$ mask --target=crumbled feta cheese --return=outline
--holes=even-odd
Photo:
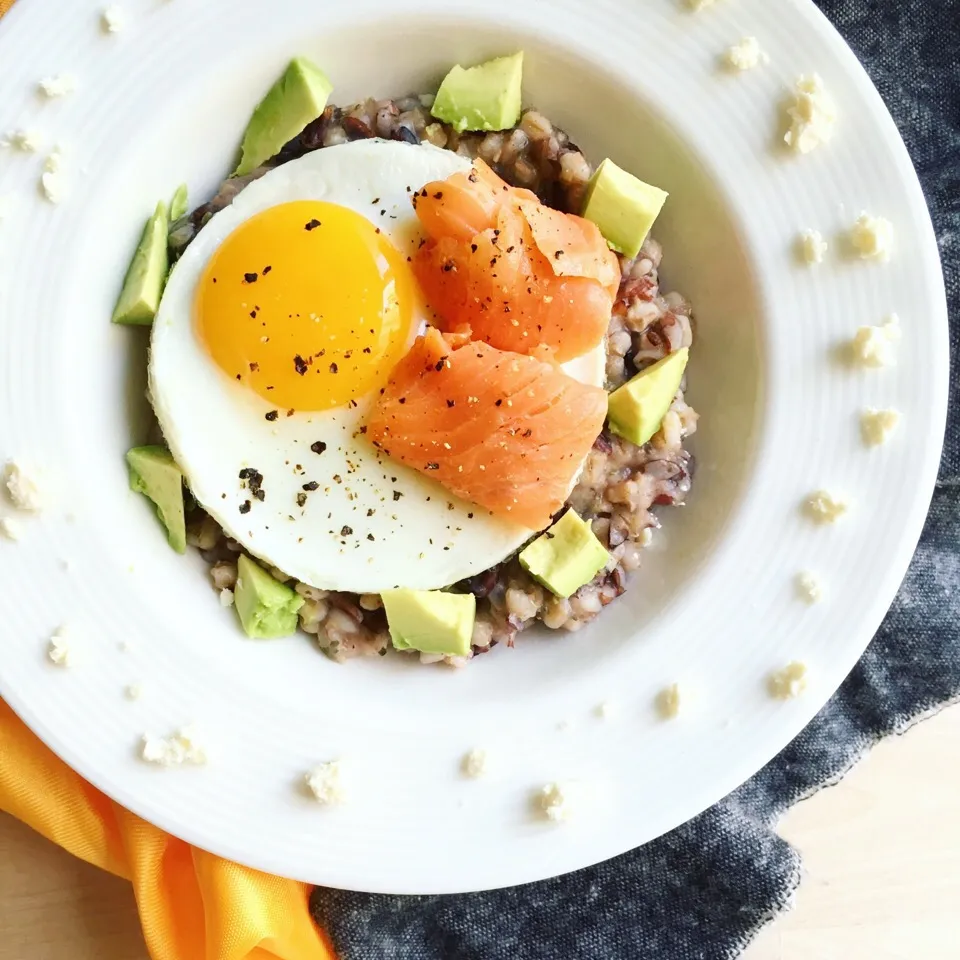
[[[483,776],[487,773],[488,767],[488,755],[486,750],[481,748],[475,748],[467,753],[463,758],[461,766],[463,774],[471,778],[478,778]]]
[[[220,591],[219,597],[221,606],[226,607],[232,606],[234,602],[234,592],[229,589],[225,588]]]
[[[864,444],[868,446],[879,446],[886,442],[892,432],[896,427],[900,419],[900,413],[893,409],[882,410],[874,408],[867,408],[862,412],[860,421],[861,435]]]
[[[892,223],[887,219],[880,217],[875,217],[863,212],[852,227],[850,233],[850,241],[861,259],[872,259],[884,262],[889,261],[894,240],[894,231]]]
[[[553,822],[560,822],[570,819],[576,812],[581,803],[580,791],[577,785],[571,782],[553,783],[544,785],[536,795],[536,807],[541,816]]]
[[[9,461],[6,465],[4,475],[6,489],[10,500],[17,509],[28,512],[39,512],[43,506],[40,490],[35,478],[23,465],[15,461]]]
[[[102,28],[108,33],[114,34],[120,32],[124,27],[126,23],[126,17],[123,9],[119,4],[114,4],[107,7],[102,11],[101,19]]]
[[[0,536],[6,539],[13,541],[19,540],[21,532],[21,528],[19,523],[14,518],[4,517],[0,519]]]
[[[785,700],[798,697],[807,688],[807,668],[805,664],[797,661],[793,661],[780,670],[771,674],[768,679],[768,689],[772,697]]]
[[[820,232],[816,230],[809,229],[802,232],[799,239],[799,246],[802,259],[808,264],[812,265],[822,263],[829,245]]]
[[[179,766],[185,763],[200,765],[206,763],[206,753],[197,740],[195,732],[192,727],[186,726],[167,738],[155,737],[148,734],[143,734],[140,756],[144,761],[166,767]]]
[[[71,659],[69,646],[67,642],[67,632],[65,626],[60,626],[49,639],[47,654],[49,660],[53,663],[58,666],[66,667],[70,665]]]
[[[758,39],[752,35],[743,38],[737,43],[729,47],[724,56],[725,64],[731,69],[739,71],[745,71],[753,69],[762,64],[769,62],[769,57],[760,47]]]
[[[55,144],[51,151],[44,161],[44,171],[51,173],[56,173],[60,171],[63,159],[63,147],[59,144]]]
[[[0,142],[4,146],[24,152],[37,152],[40,148],[42,144],[42,138],[35,130],[19,129],[7,133]]]
[[[658,713],[663,719],[673,719],[679,715],[681,703],[678,683],[674,683],[669,686],[661,690],[655,697],[655,706]]]
[[[341,761],[335,760],[317,766],[305,776],[306,785],[318,803],[325,804],[334,804],[342,802],[344,798],[341,775]]]
[[[651,527],[647,527],[642,530],[638,543],[641,548],[645,548],[649,546],[653,539],[653,530]]]
[[[142,695],[142,685],[138,683],[133,683],[126,686],[124,690],[125,698],[131,701],[136,701],[140,699]]]
[[[38,84],[38,88],[43,95],[51,99],[63,97],[71,93],[75,90],[76,83],[73,76],[66,74],[61,74],[41,79]]]
[[[784,136],[785,143],[799,153],[808,153],[830,140],[833,134],[836,120],[836,111],[833,99],[826,91],[821,78],[816,74],[801,76],[796,83],[792,102],[786,111],[792,124]]]
[[[822,598],[822,588],[818,579],[812,574],[808,572],[802,572],[797,575],[796,582],[796,587],[798,595],[807,603],[812,604],[819,602]]]
[[[898,317],[894,313],[880,326],[863,326],[859,328],[851,344],[852,359],[861,366],[878,368],[893,365],[895,361],[895,346],[901,339],[901,331]]]
[[[614,702],[610,700],[605,700],[597,705],[594,710],[595,715],[602,720],[610,719],[616,716],[619,711],[618,705]]]
[[[699,11],[713,4],[716,0],[687,0],[687,6],[694,11]]]
[[[820,490],[811,495],[805,502],[806,512],[813,521],[820,524],[833,524],[845,514],[849,508],[845,502],[837,499],[826,491]]]
[[[55,204],[60,203],[64,195],[63,177],[58,171],[48,169],[41,176],[40,186],[45,197],[50,203]]]

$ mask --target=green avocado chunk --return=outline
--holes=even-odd
[[[679,389],[688,359],[688,348],[683,347],[644,369],[629,381],[608,396],[608,422],[613,432],[638,445],[643,445],[657,432]]]
[[[523,51],[513,55],[497,58],[467,69],[457,65],[452,68],[441,84],[431,110],[434,117],[453,126],[456,131],[495,131],[510,128],[518,122],[521,111],[521,94]]]
[[[382,592],[382,599],[393,644],[397,650],[415,649],[422,652],[435,654],[465,656],[470,652],[475,616],[476,601],[472,594],[457,594],[440,591],[422,591],[407,589],[395,589]]]
[[[166,448],[157,444],[132,448],[126,454],[130,489],[145,495],[154,502],[160,519],[166,529],[170,546],[179,553],[185,553],[186,545],[183,488],[183,474]]]
[[[244,133],[240,163],[235,172],[237,176],[245,175],[278,153],[283,146],[303,131],[306,126],[322,114],[333,86],[324,72],[308,60],[299,57],[291,60],[284,73],[273,85],[255,109]]]
[[[658,216],[668,196],[666,192],[648,184],[617,166],[607,157],[599,166],[588,185],[583,212],[583,217],[594,222],[613,249],[630,258],[636,257],[654,222]]]
[[[243,553],[238,560],[238,575],[234,592],[234,601],[243,629],[249,637],[257,639],[270,639],[288,636],[296,630],[299,611],[305,600],[292,589],[276,580],[272,575]]]
[[[147,222],[125,277],[122,289],[112,317],[113,322],[122,324],[147,325],[152,323],[159,306],[169,267],[167,241],[169,222],[166,204],[160,201],[153,215]]]
[[[590,582],[609,560],[609,553],[593,533],[591,526],[572,509],[568,509],[551,527],[521,551],[519,558],[520,564],[540,583],[559,597],[567,598],[586,583]]]
[[[176,190],[170,202],[169,209],[169,218],[170,222],[178,220],[187,212],[188,206],[188,189],[186,184],[181,184]]]

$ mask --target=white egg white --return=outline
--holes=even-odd
[[[166,440],[197,501],[248,551],[301,581],[322,589],[372,593],[399,586],[421,589],[442,588],[486,569],[513,553],[533,532],[455,497],[419,473],[380,455],[357,432],[374,397],[361,398],[356,407],[264,419],[270,406],[255,393],[227,376],[214,362],[198,338],[192,323],[195,291],[207,263],[224,239],[241,223],[271,206],[295,200],[321,200],[346,206],[380,226],[403,254],[415,248],[422,236],[407,192],[469,167],[469,161],[447,150],[378,140],[363,140],[319,150],[266,173],[206,224],[171,273],[152,332],[149,377],[151,399]],[[603,385],[605,356],[603,346],[565,366],[569,373],[584,382]],[[239,473],[249,467],[262,475],[263,502],[252,497]],[[319,455],[310,448],[319,442],[326,446]],[[298,507],[297,495],[306,493],[306,503]],[[305,491],[303,485],[317,482],[317,490]],[[239,512],[246,500],[251,504],[249,512]]]

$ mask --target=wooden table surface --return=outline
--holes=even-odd
[[[952,709],[920,725],[903,737],[884,741],[842,783],[793,808],[781,824],[781,833],[804,853],[806,874],[793,911],[767,926],[741,960],[955,960],[960,954],[960,807],[957,761],[960,754],[960,709]],[[5,815],[0,815],[0,960],[147,960],[130,888],[124,882],[76,860]]]

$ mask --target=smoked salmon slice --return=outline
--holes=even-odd
[[[443,331],[469,331],[474,338],[510,352],[531,353],[542,347],[550,348],[558,362],[565,362],[594,348],[606,334],[621,275],[618,258],[608,247],[597,227],[590,221],[543,206],[532,192],[510,187],[479,159],[471,171],[426,185],[415,197],[416,213],[428,237],[414,258],[414,271]]]
[[[545,528],[566,500],[578,470],[602,428],[608,407],[605,390],[578,382],[554,365],[532,357],[503,351],[482,343],[445,338],[436,328],[429,328],[394,370],[366,423],[366,437],[384,454],[422,472],[459,497],[486,508],[494,514],[535,530]]]

